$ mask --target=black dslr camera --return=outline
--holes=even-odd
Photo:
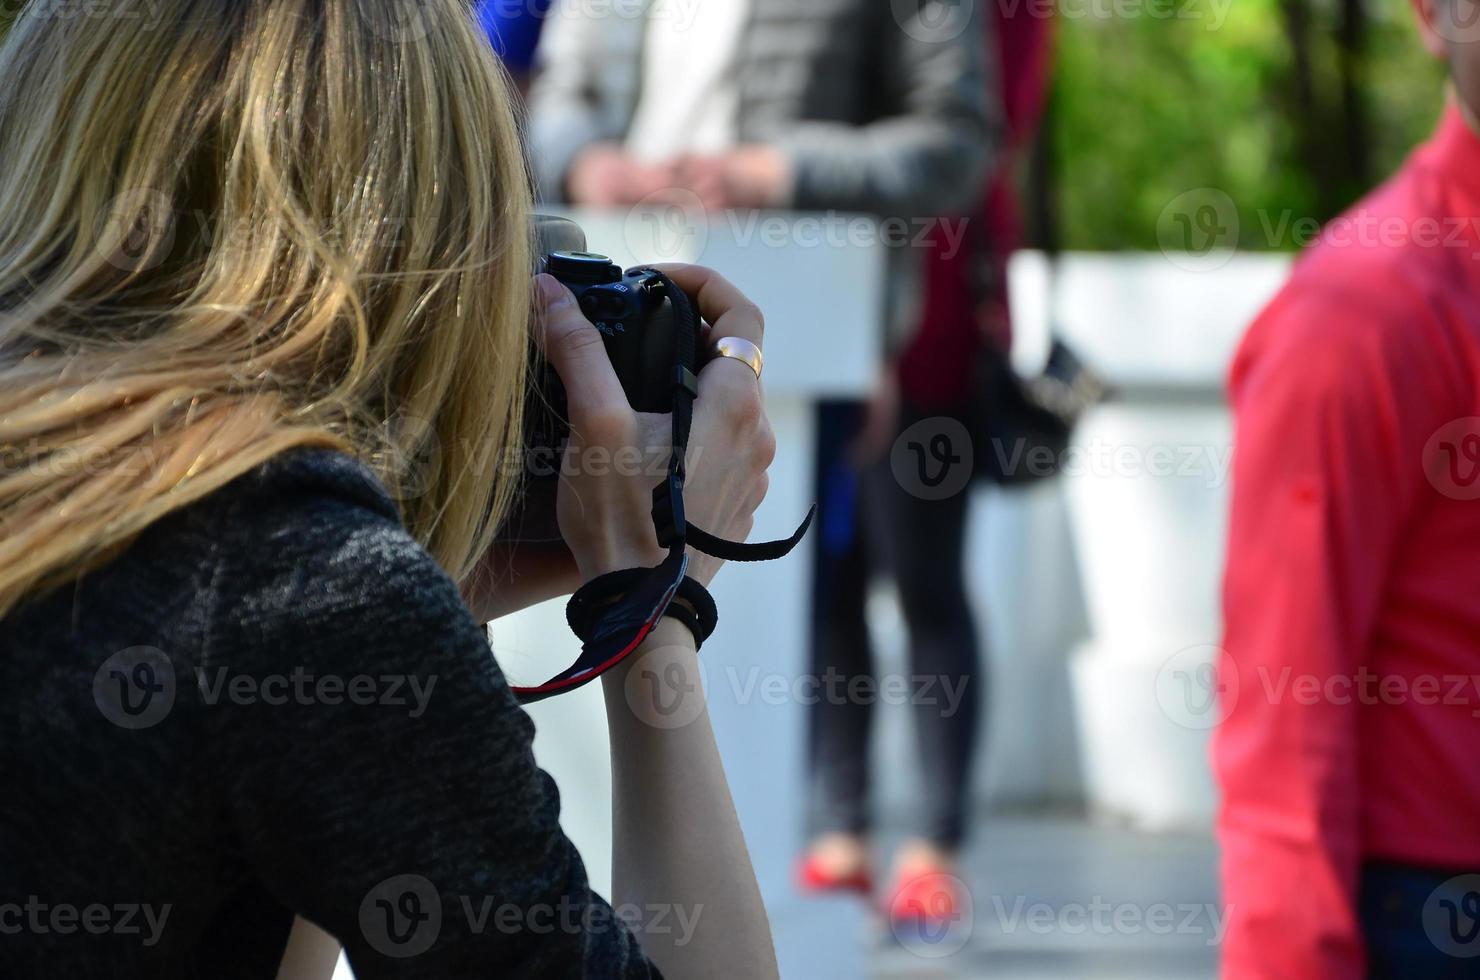
[[[573,292],[582,311],[603,336],[606,351],[631,406],[639,412],[666,413],[673,410],[675,361],[680,329],[695,335],[688,340],[697,348],[700,325],[697,315],[685,317],[682,326],[662,277],[652,270],[623,270],[606,256],[586,251],[585,235],[575,221],[548,215],[535,215],[536,271],[551,274]],[[555,478],[559,476],[569,428],[565,388],[551,364],[535,354],[525,406],[525,431],[521,501],[500,534],[505,541],[552,542],[560,540],[554,514]]]
[[[659,449],[651,514],[658,544],[670,554],[639,594],[655,608],[665,607],[686,566],[685,547],[728,561],[768,561],[787,556],[805,534],[815,514],[815,506],[790,538],[758,543],[729,541],[687,521],[684,506],[685,464],[698,389],[700,344],[705,328],[696,304],[674,281],[656,269],[623,270],[605,256],[586,252],[584,234],[571,220],[536,215],[538,270],[551,274],[571,289],[582,311],[603,336],[606,351],[631,406],[637,411],[670,415],[672,433],[665,447],[638,447],[645,462],[646,450]],[[525,447],[518,503],[498,534],[503,543],[558,544],[562,541],[556,517],[557,479],[569,461],[565,451],[570,432],[565,389],[555,370],[537,355],[530,374],[531,388],[525,407]],[[646,594],[666,581],[666,592]],[[614,459],[601,461],[603,466],[620,465]]]
[[[672,409],[672,382],[677,328],[673,306],[657,273],[642,269],[625,272],[606,256],[586,251],[585,235],[573,221],[548,215],[535,215],[538,270],[551,275],[573,292],[583,313],[603,336],[606,351],[631,406],[639,412],[665,413]],[[532,401],[527,406],[529,447],[535,454],[559,449],[567,434],[564,387],[553,369],[541,359],[534,364]]]

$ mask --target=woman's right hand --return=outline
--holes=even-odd
[[[552,276],[541,274],[535,282],[539,344],[565,386],[572,433],[556,500],[560,531],[575,558],[583,582],[615,570],[658,565],[664,556],[651,520],[652,491],[661,481],[671,447],[671,416],[639,413],[631,408],[609,360],[600,334],[582,313],[572,293]],[[742,542],[751,530],[754,515],[768,488],[767,470],[775,454],[775,439],[765,412],[758,378],[744,362],[718,357],[699,372],[699,392],[686,461],[685,511],[688,521],[720,537]],[[660,268],[694,299],[715,336],[737,336],[761,345],[764,322],[757,307],[714,271],[695,266],[667,265]],[[691,551],[689,575],[707,586],[723,562]],[[634,446],[641,455],[641,463],[634,464]]]

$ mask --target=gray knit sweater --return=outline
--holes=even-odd
[[[0,622],[0,977],[273,977],[295,912],[317,923],[344,942],[358,977],[648,977],[656,975],[621,917],[590,890],[580,856],[560,829],[557,789],[531,755],[532,722],[520,709],[453,583],[403,528],[388,497],[370,473],[343,455],[317,451],[288,454],[152,527],[120,557],[79,581],[24,605]]]

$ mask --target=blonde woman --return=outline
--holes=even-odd
[[[531,756],[532,729],[487,647],[479,619],[663,557],[651,528],[651,478],[576,472],[560,485],[559,516],[572,561],[548,563],[495,554],[493,536],[517,488],[502,462],[519,440],[532,295],[545,351],[569,388],[575,447],[615,454],[662,421],[630,411],[593,328],[554,279],[530,281],[529,190],[505,77],[463,4],[391,0],[159,0],[147,5],[27,5],[0,47],[0,839],[0,976],[273,977],[297,913],[343,943],[360,977],[775,975],[767,923],[706,717],[673,731],[643,724],[642,686],[605,676],[614,756],[615,907],[591,892],[580,858],[559,827],[557,792]],[[726,358],[702,370],[687,505],[696,524],[741,539],[764,493],[773,444],[751,368]],[[722,278],[696,267],[670,270],[722,333],[761,342],[760,315]],[[682,674],[697,669],[692,636],[681,622],[664,619],[641,649]],[[698,555],[690,574],[707,584],[719,563]]]

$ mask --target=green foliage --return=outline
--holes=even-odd
[[[1158,248],[1159,221],[1164,235],[1169,206],[1189,192],[1227,195],[1238,214],[1235,239],[1221,243],[1256,249],[1294,249],[1300,242],[1268,232],[1281,218],[1326,220],[1395,167],[1431,131],[1443,101],[1443,70],[1422,51],[1407,4],[1397,0],[1368,0],[1364,42],[1348,73],[1360,98],[1366,160],[1350,152],[1343,139],[1351,120],[1340,99],[1339,0],[1151,0],[1138,7],[1101,0],[1106,15],[1086,16],[1087,0],[1064,0],[1058,27],[1056,76],[1050,125],[1058,230],[1063,248],[1093,250]],[[1305,74],[1315,94],[1302,102],[1289,13],[1298,7],[1308,14]]]

